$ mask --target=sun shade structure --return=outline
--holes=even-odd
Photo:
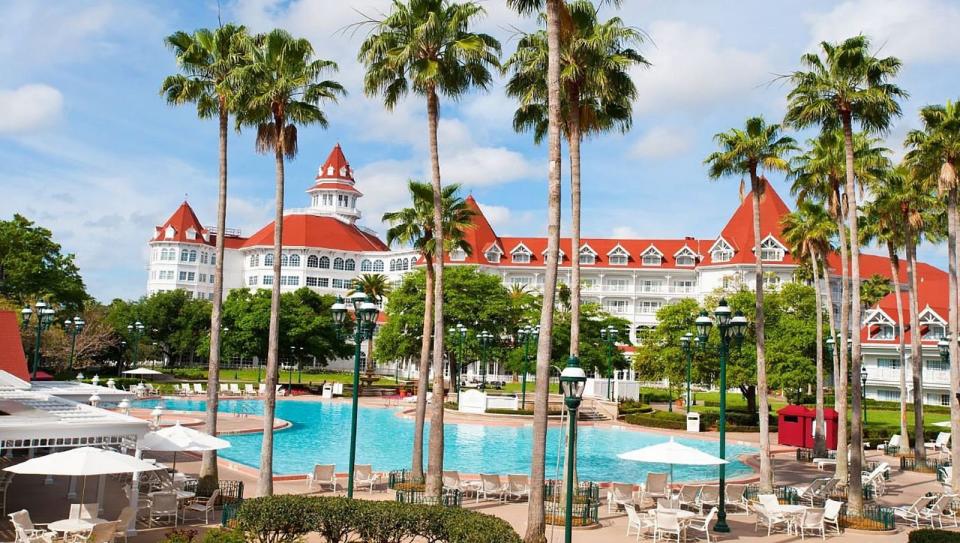
[[[220,438],[186,427],[181,426],[179,422],[172,426],[146,434],[139,444],[139,449],[160,452],[174,452],[173,468],[176,469],[176,452],[200,452],[217,450],[230,447],[230,442]]]
[[[162,372],[147,368],[143,367],[139,367],[134,369],[130,370],[123,371],[122,373],[128,375],[162,375]]]
[[[671,437],[669,441],[619,454],[616,456],[623,460],[651,463],[669,464],[671,472],[670,477],[671,483],[673,480],[673,465],[694,465],[703,466],[727,464],[728,461],[691,447],[676,442]]]
[[[29,474],[75,476],[86,476],[151,471],[161,469],[161,467],[134,457],[109,450],[92,447],[81,447],[70,450],[39,457],[5,468],[6,471],[18,474]]]

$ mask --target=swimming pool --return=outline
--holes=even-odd
[[[348,463],[351,407],[348,402],[314,401],[278,401],[276,416],[292,423],[292,427],[275,433],[274,471],[277,475],[310,473],[315,464],[336,464],[338,471],[346,471]],[[466,473],[529,473],[532,426],[500,426],[458,423],[445,425],[445,444],[444,467]],[[667,472],[669,466],[622,461],[615,457],[618,453],[665,441],[666,436],[638,431],[584,426],[578,432],[578,469],[580,478],[595,481],[642,482],[648,472]],[[361,407],[358,414],[357,464],[373,464],[375,470],[384,471],[409,467],[412,452],[413,420],[397,416],[394,409]],[[220,452],[220,457],[253,467],[258,467],[262,434],[223,435],[233,446]],[[752,469],[736,459],[739,455],[757,452],[751,445],[727,443],[727,478],[750,473]],[[161,404],[166,410],[201,411],[205,409],[205,401],[182,399],[157,399],[136,402],[138,407],[151,408]],[[681,481],[717,479],[717,467],[674,466],[674,480]],[[220,400],[221,412],[262,414],[262,402],[255,400]],[[551,427],[548,433],[547,456],[547,477],[554,478],[557,468],[559,429]],[[718,442],[677,437],[677,441],[712,454],[718,454]]]

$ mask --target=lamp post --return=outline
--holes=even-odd
[[[35,344],[33,356],[33,366],[31,375],[31,379],[35,381],[40,361],[41,340],[42,332],[48,328],[53,321],[55,311],[41,300],[36,302],[35,306],[35,310],[27,306],[21,310],[22,320],[22,325],[24,332],[29,326],[31,317],[35,312],[36,316],[36,321]]]
[[[378,314],[377,306],[359,289],[348,297],[354,308],[355,317],[354,342],[354,361],[352,403],[351,428],[347,496],[353,498],[356,451],[357,421],[359,389],[359,379],[361,348],[363,340],[372,338]],[[347,314],[347,307],[342,298],[338,298],[331,308],[337,329],[341,330]]]
[[[481,384],[481,390],[484,390],[486,386],[486,379],[489,348],[493,343],[494,335],[486,330],[483,330],[477,335],[481,349],[481,373],[482,377]]]
[[[861,397],[863,408],[863,420],[865,426],[867,422],[866,389],[865,389],[868,377],[868,373],[866,368],[861,365],[860,375],[861,385]]]
[[[572,543],[572,525],[574,494],[573,482],[575,470],[576,449],[577,413],[583,395],[586,381],[586,376],[583,370],[579,365],[578,357],[569,357],[567,364],[559,376],[560,386],[568,412],[569,426],[566,479],[565,526],[565,543]]]
[[[691,409],[691,384],[692,348],[693,334],[687,331],[680,339],[682,349],[686,356],[686,360],[687,364],[686,369],[686,412],[689,413]]]
[[[949,350],[950,344],[950,340],[949,335],[945,335],[939,340],[937,345],[939,354],[941,358],[942,363],[946,365],[950,363],[950,354]]]
[[[731,318],[731,310],[725,299],[721,299],[714,313],[714,319],[710,318],[705,310],[701,313],[695,322],[701,346],[706,346],[710,331],[715,322],[719,332],[720,340],[720,403],[719,434],[719,456],[725,459],[726,403],[726,367],[731,341],[737,344],[741,343],[747,324],[747,320],[739,310]],[[718,519],[714,528],[715,532],[728,533],[730,529],[726,522],[725,501],[725,465],[719,465],[719,505]]]
[[[457,395],[459,401],[460,360],[462,360],[465,341],[468,328],[459,322],[457,325],[450,328],[449,333],[458,341],[457,350],[457,354],[454,360],[452,360],[450,365],[451,385],[452,392]]]
[[[613,357],[618,331],[614,326],[610,325],[600,330],[601,339],[604,341],[607,348],[607,363],[608,367],[607,378],[607,397],[608,401],[613,401],[613,389],[612,385],[613,367]]]
[[[74,360],[76,340],[77,336],[82,332],[85,322],[81,317],[77,316],[72,320],[67,319],[64,324],[65,330],[71,339],[71,344],[70,353],[68,361],[68,370],[72,370]]]
[[[127,326],[128,331],[131,335],[133,344],[133,353],[132,366],[135,367],[138,363],[139,341],[146,327],[139,321],[136,322]]]
[[[518,330],[518,336],[524,346],[524,351],[522,367],[522,375],[521,379],[522,383],[521,392],[521,411],[525,409],[526,384],[528,369],[529,349],[530,343],[537,343],[540,329],[539,325],[535,326],[525,325]]]

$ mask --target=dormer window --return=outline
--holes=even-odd
[[[165,236],[164,234],[165,239],[172,239],[174,238],[176,233],[175,229],[171,226],[168,226],[165,231]]]
[[[623,266],[627,265],[629,256],[626,250],[619,246],[618,246],[608,254],[608,261],[610,265]]]
[[[596,252],[592,250],[589,246],[584,246],[580,249],[579,256],[579,263],[582,265],[594,265],[596,262]]]
[[[761,243],[760,250],[760,257],[762,261],[769,261],[778,262],[783,260],[785,252],[784,248],[774,237],[768,237]]]
[[[485,253],[485,259],[490,263],[499,263],[502,257],[502,254],[499,248],[495,245],[489,249]]]
[[[663,261],[663,257],[662,253],[653,246],[651,246],[642,253],[642,264],[645,266],[661,266]]]
[[[465,261],[467,257],[467,253],[464,249],[460,247],[455,247],[449,254],[450,260],[460,262]]]
[[[329,176],[333,176],[334,174],[334,167],[332,166],[328,166],[327,171],[327,175]]]
[[[678,266],[685,267],[694,266],[696,263],[696,255],[690,248],[685,246],[674,255],[676,264]]]
[[[513,263],[525,264],[530,263],[532,254],[530,250],[529,250],[525,245],[521,244],[513,250],[511,254],[511,259]]]
[[[882,324],[877,327],[876,333],[873,335],[873,339],[889,340],[895,338],[895,331],[893,326],[888,324]]]
[[[722,263],[731,261],[734,253],[732,247],[722,239],[715,243],[711,251],[711,258],[714,263]]]
[[[195,229],[191,227],[187,229],[185,235],[187,239],[192,240],[196,239],[196,235],[197,233]]]

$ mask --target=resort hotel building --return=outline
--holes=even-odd
[[[764,286],[773,289],[792,279],[797,265],[782,234],[781,219],[791,210],[769,183],[760,201],[761,229],[760,255],[754,253],[752,197],[747,196],[715,237],[702,238],[687,236],[670,239],[583,238],[580,247],[573,248],[569,238],[562,238],[559,282],[569,283],[571,258],[580,261],[583,301],[600,305],[605,311],[630,321],[630,341],[636,343],[638,329],[657,326],[656,313],[661,307],[684,298],[700,299],[719,292],[754,287],[755,257],[764,260]],[[363,195],[339,144],[330,153],[307,190],[309,207],[286,210],[284,218],[281,290],[292,291],[305,286],[322,293],[345,295],[355,278],[364,273],[384,273],[393,282],[423,263],[412,249],[391,249],[372,231],[357,224],[362,214],[357,203]],[[924,403],[949,405],[949,371],[938,355],[936,343],[945,332],[947,308],[947,273],[922,262],[916,267],[919,286],[919,331],[910,328],[908,312],[902,325],[896,322],[896,295],[902,296],[908,310],[905,266],[901,264],[899,289],[865,311],[860,331],[863,343],[863,361],[867,371],[866,394],[870,399],[895,401],[904,392],[912,402],[912,383],[902,392],[899,383],[898,333],[905,334],[907,364],[922,363]],[[212,298],[217,229],[204,226],[186,201],[155,230],[150,241],[147,293],[183,289],[195,297]],[[472,252],[454,251],[447,255],[449,265],[472,265],[501,278],[505,285],[521,285],[535,291],[543,288],[546,238],[498,235],[473,197],[466,199],[475,212],[474,225],[464,233]],[[225,231],[224,289],[272,287],[274,224],[269,223],[248,238],[231,229]],[[859,267],[863,278],[892,275],[889,258],[862,253]],[[836,305],[840,300],[840,266],[837,254],[828,257],[831,274],[829,285]],[[909,352],[910,334],[921,333],[922,355]]]

